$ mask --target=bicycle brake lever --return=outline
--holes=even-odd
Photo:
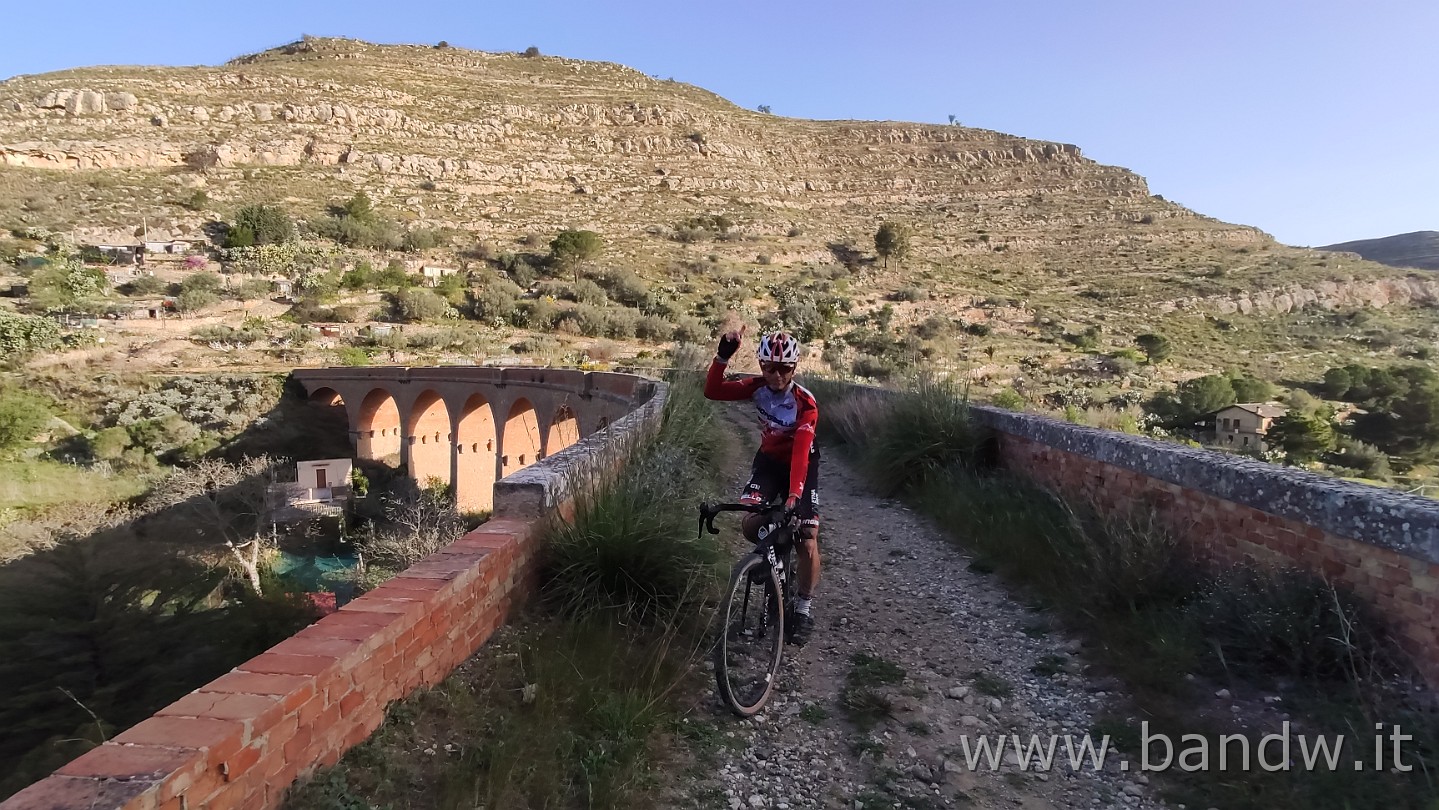
[[[718,511],[712,510],[709,503],[701,503],[700,508],[700,525],[701,533],[707,529],[710,534],[718,534],[719,530],[715,527],[713,522]]]

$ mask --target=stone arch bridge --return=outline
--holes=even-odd
[[[491,509],[494,483],[601,430],[653,395],[654,383],[634,375],[545,368],[444,366],[440,367],[375,367],[300,369],[292,373],[316,406],[343,410],[356,457],[402,466],[420,486],[436,478],[451,486],[461,510]]]

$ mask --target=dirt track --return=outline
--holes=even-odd
[[[1121,756],[1111,753],[1103,773],[1087,763],[1076,771],[1070,766],[1061,735],[1085,736],[1113,687],[1079,676],[1078,643],[1058,635],[1042,615],[1017,604],[994,577],[969,570],[969,558],[944,539],[936,527],[898,502],[875,497],[837,452],[825,456],[821,485],[823,580],[815,601],[816,637],[804,650],[789,646],[778,693],[765,713],[751,720],[736,719],[710,695],[690,722],[719,729],[715,743],[699,753],[684,784],[672,787],[689,806],[728,808],[1018,807],[1022,808],[1163,807],[1135,762],[1121,771]],[[899,683],[859,686],[891,704],[888,714],[866,733],[850,722],[841,699],[858,654],[896,664],[905,673]],[[967,768],[963,742],[1016,733],[1026,746],[1032,734],[1061,736],[1052,770],[1020,770],[1011,744],[998,770]]]

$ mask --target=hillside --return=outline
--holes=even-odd
[[[275,201],[299,218],[315,221],[359,190],[406,227],[451,228],[458,234],[448,247],[402,258],[468,266],[505,252],[546,245],[561,228],[590,228],[608,242],[598,266],[638,272],[670,316],[714,320],[731,305],[760,318],[776,309],[770,286],[787,278],[835,299],[845,317],[821,330],[831,337],[874,323],[893,345],[835,346],[826,359],[846,365],[860,353],[902,363],[907,331],[938,315],[920,339],[926,360],[941,366],[969,365],[971,349],[984,348],[988,361],[970,373],[995,385],[1113,387],[1114,378],[1094,380],[1079,352],[1132,346],[1134,335],[1155,330],[1172,336],[1181,370],[1241,364],[1277,379],[1281,371],[1309,373],[1349,357],[1378,330],[1383,352],[1433,341],[1436,282],[1345,255],[1285,247],[1255,228],[1217,221],[1151,194],[1142,176],[1085,158],[1079,147],[971,128],[898,122],[800,120],[745,110],[697,87],[653,78],[623,66],[550,57],[310,38],[214,68],[93,67],[7,80],[0,88],[0,227],[62,230],[81,243],[210,235],[243,204]],[[876,262],[872,237],[881,221],[903,222],[913,234],[904,261]],[[1361,332],[1328,311],[1387,306],[1385,316]],[[708,232],[693,223],[718,216],[734,225]]]
[[[1354,253],[1365,259],[1394,267],[1439,270],[1439,231],[1419,231],[1374,239],[1358,240],[1325,246],[1319,250]]]

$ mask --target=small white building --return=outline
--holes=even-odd
[[[144,252],[154,254],[162,254],[183,255],[188,254],[192,247],[192,241],[178,240],[148,241],[143,242]]]
[[[99,244],[94,246],[95,250],[107,259],[116,264],[136,264],[139,260],[139,255],[143,250],[143,245],[136,244],[128,245]]]
[[[318,493],[314,500],[331,500],[331,495],[338,487],[348,491],[353,464],[350,458],[303,461],[297,462],[297,481],[302,487],[319,493],[323,491],[323,498]]]
[[[268,487],[267,522],[278,524],[295,524],[326,516],[342,516],[346,510],[351,493],[350,477],[353,466],[351,459],[341,458],[297,462],[297,482],[272,484]]]
[[[460,272],[457,268],[443,267],[431,265],[422,265],[420,269],[420,273],[424,279],[427,286],[434,287],[445,277],[455,275]]]

